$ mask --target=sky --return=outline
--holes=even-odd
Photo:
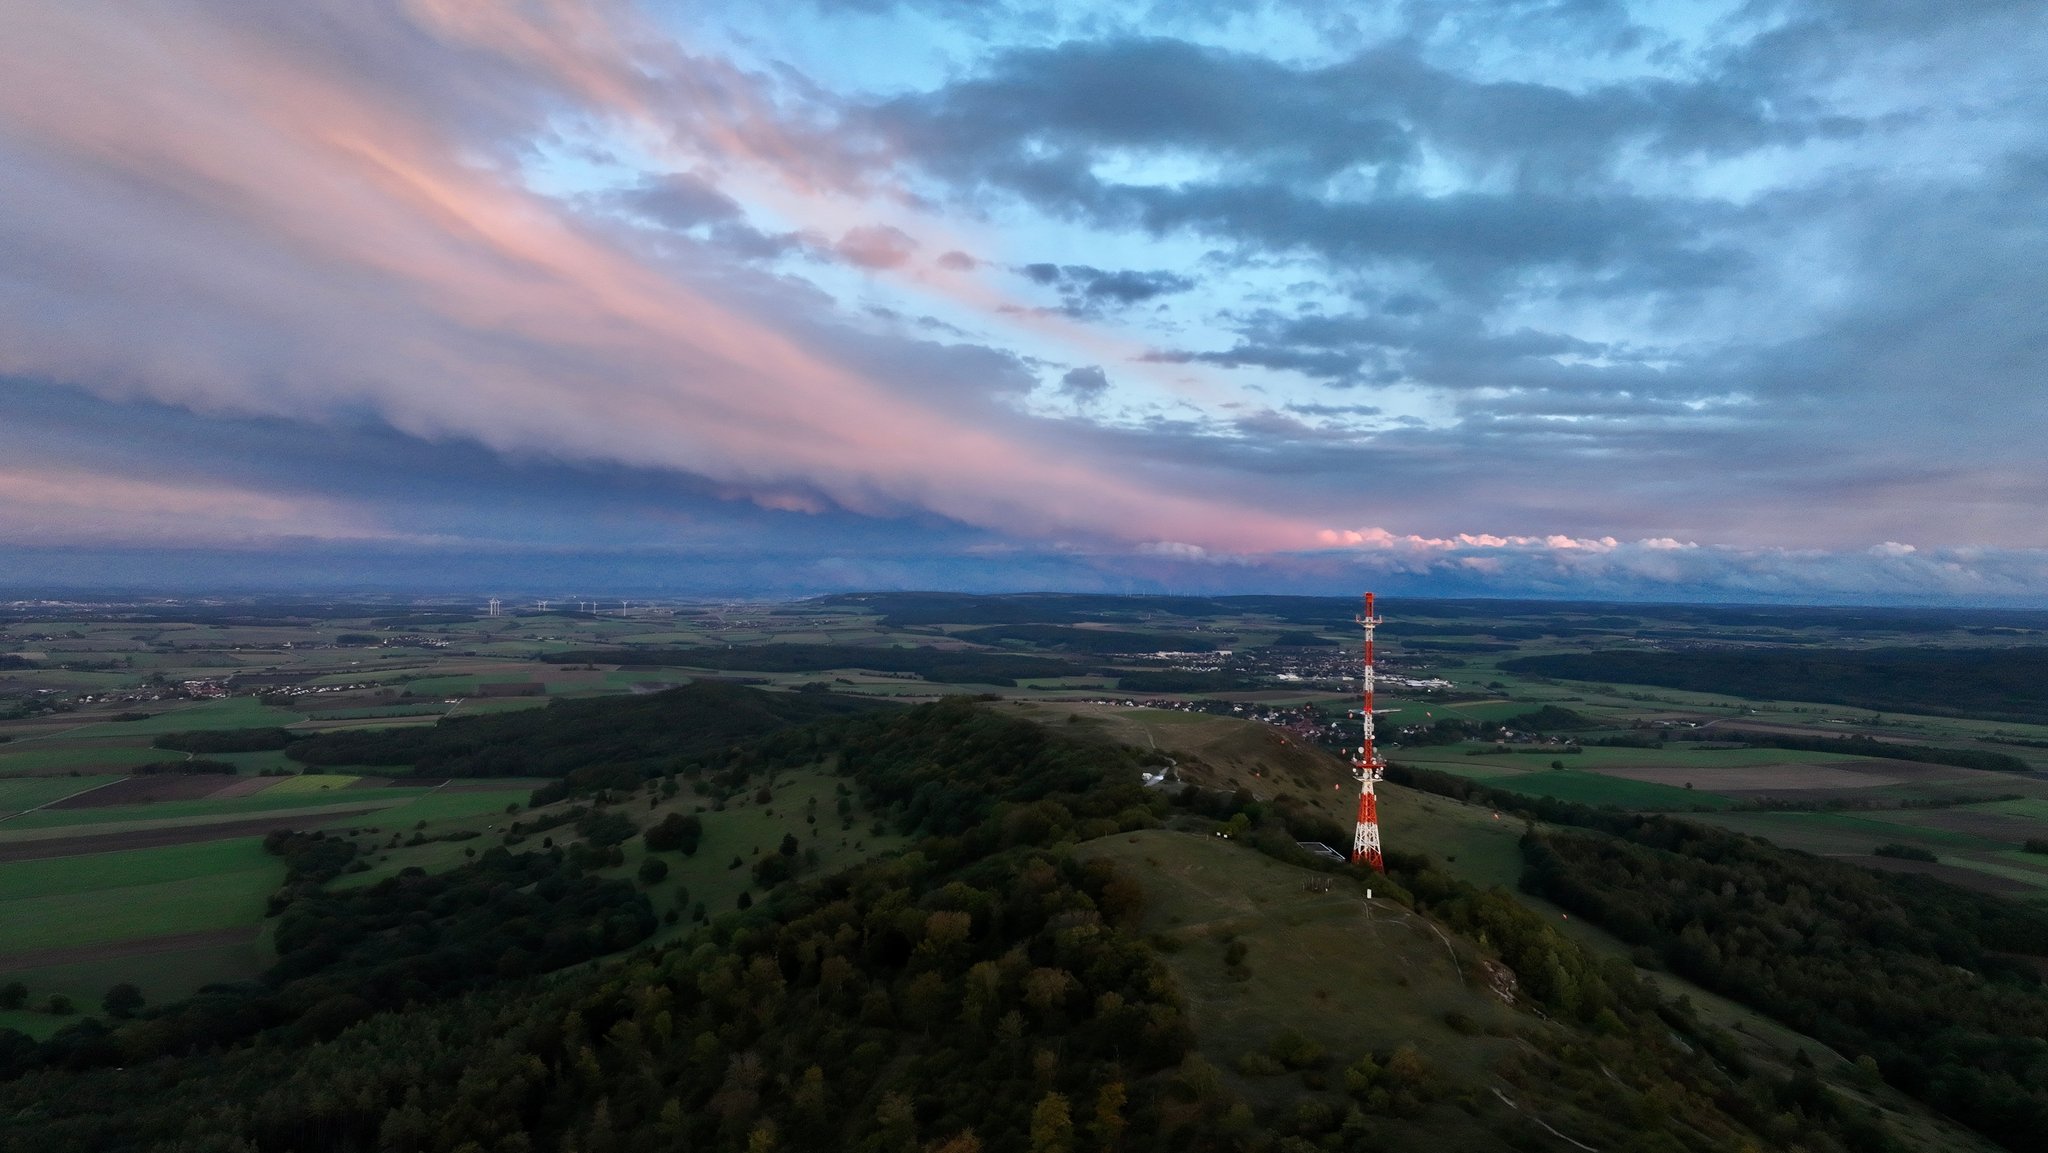
[[[1594,599],[2048,605],[2048,9],[2034,0],[1827,0],[1052,4],[959,0],[630,3],[623,0],[138,0],[118,5],[22,0],[0,5],[0,586],[356,588],[764,596],[869,588],[1346,593]]]

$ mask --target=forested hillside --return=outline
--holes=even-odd
[[[1621,838],[1592,834],[1529,836],[1527,888],[1595,920],[1631,943],[1651,948],[1672,970],[1871,1063],[1887,1080],[2015,1149],[2025,1149],[2048,1128],[2048,1002],[2039,967],[2048,959],[2048,913],[2014,902],[1957,890],[1917,877],[1881,877],[1676,820],[1642,820],[1623,827]]]
[[[2033,1149],[2048,1113],[2048,909],[1955,887],[1928,876],[1875,873],[1680,819],[1629,814],[1501,790],[1440,773],[1398,767],[1389,774],[1396,781],[1564,827],[1523,837],[1524,888],[1598,924],[1641,951],[1638,955],[1835,1047],[1886,1081],[2015,1150]]]
[[[564,777],[586,768],[601,767],[608,777],[631,781],[674,769],[741,742],[822,718],[848,715],[884,706],[826,694],[770,694],[714,682],[699,682],[655,694],[557,701],[545,709],[453,719],[431,727],[329,732],[290,744],[287,755],[308,765],[408,766],[415,775],[434,777]]]
[[[543,969],[632,943],[649,923],[577,874],[593,852],[578,843],[515,856],[498,847],[447,878],[403,877],[358,891],[330,891],[348,855],[308,835],[272,839],[294,870],[276,931],[283,959],[230,1030],[183,1033],[192,1005],[149,1010],[127,1023],[74,1025],[44,1047],[5,1038],[13,1079],[0,1084],[0,1133],[11,1147],[49,1151],[575,1150],[586,1153],[669,1150],[1068,1153],[1152,1150],[1345,1151],[1435,1147],[1500,1150],[1585,1147],[1709,1151],[1766,1148],[1884,1152],[1899,1147],[1867,1111],[1804,1075],[1753,1067],[1725,1035],[1661,996],[1624,961],[1591,955],[1506,892],[1474,890],[1420,855],[1395,855],[1389,875],[1371,879],[1381,914],[1447,950],[1460,996],[1496,997],[1485,1023],[1455,1012],[1431,1036],[1471,1037],[1492,1063],[1458,1078],[1449,1052],[1289,1042],[1220,1070],[1161,951],[1185,945],[1139,929],[1151,895],[1106,859],[1077,855],[1075,845],[1134,834],[1196,838],[1205,851],[1269,855],[1338,916],[1364,917],[1364,877],[1300,851],[1294,840],[1322,832],[1302,806],[1189,788],[1176,796],[1140,785],[1140,768],[1159,757],[1064,725],[1040,726],[958,698],[910,709],[832,718],[720,746],[675,770],[729,790],[795,756],[826,754],[884,821],[917,838],[909,850],[828,876],[800,876],[672,944],[542,976]],[[1262,997],[1319,981],[1309,958],[1261,954],[1254,971],[1240,953],[1228,978]],[[1400,962],[1357,953],[1393,989],[1411,981]],[[588,796],[601,809],[615,794],[599,785]]]

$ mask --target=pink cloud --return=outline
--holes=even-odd
[[[1229,552],[1302,547],[1315,539],[1313,526],[1239,500],[1167,484],[1030,427],[936,404],[848,364],[760,309],[726,302],[586,229],[556,204],[523,189],[473,124],[538,131],[535,86],[651,120],[675,106],[675,88],[658,91],[631,64],[650,49],[609,5],[544,4],[520,10],[422,0],[399,11],[341,3],[329,15],[361,54],[444,43],[455,105],[428,109],[342,68],[350,52],[305,52],[289,37],[234,12],[52,6],[18,18],[0,49],[0,191],[11,206],[0,230],[37,293],[0,296],[0,371],[72,381],[111,396],[143,396],[196,409],[321,421],[367,409],[417,437],[471,439],[501,451],[689,471],[776,504],[798,491],[871,515],[927,512],[1007,532],[1128,542],[1168,539]],[[852,177],[808,152],[750,86],[725,71],[674,67],[663,82],[701,86],[699,112],[682,129],[780,170],[802,188]],[[864,260],[886,263],[910,238],[848,233]]]
[[[918,242],[906,233],[891,226],[882,225],[849,229],[834,248],[837,253],[851,263],[869,269],[897,268],[907,263],[918,247]]]
[[[150,544],[182,547],[271,545],[295,540],[386,541],[401,538],[380,528],[363,514],[338,503],[315,498],[283,496],[212,482],[143,479],[78,469],[0,468],[0,539],[18,545]]]

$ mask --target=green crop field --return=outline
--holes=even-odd
[[[59,745],[52,740],[39,740],[33,743],[16,742],[0,747],[0,777],[55,774],[127,769],[136,765],[169,759],[181,759],[183,754],[132,746]]]
[[[691,679],[688,675],[667,669],[657,668],[642,669],[620,669],[600,674],[604,683],[618,690],[624,690],[639,684],[657,683],[671,685],[687,684]]]
[[[1687,811],[1698,808],[1723,809],[1738,803],[1732,799],[1697,789],[1687,789],[1567,769],[1500,776],[1475,778],[1489,785],[1528,795],[1546,797],[1596,806],[1607,806],[1640,811]]]
[[[1476,742],[1466,742],[1454,745],[1397,748],[1392,756],[1405,763],[1443,767],[1474,762],[1546,765],[1551,758],[1563,759],[1574,770],[1588,771],[1630,767],[1669,767],[1708,770],[1719,767],[1750,767],[1763,765],[1868,763],[1871,758],[1826,752],[1809,752],[1762,748],[1700,748],[1689,745],[1668,745],[1662,748],[1631,748],[1585,747],[1575,754],[1558,747],[1532,747],[1505,753],[1485,752],[1494,746]]]
[[[303,792],[270,797],[269,791],[246,797],[173,801],[79,809],[45,810],[25,814],[6,822],[5,831],[14,832],[76,827],[86,831],[98,826],[143,822],[170,822],[197,823],[271,814],[317,812],[320,808],[398,804],[428,792],[423,786],[402,788]]]
[[[516,697],[512,698],[467,698],[449,709],[446,715],[450,717],[484,715],[546,707],[549,702],[547,697]]]
[[[1967,834],[1915,826],[1878,817],[1841,813],[1786,812],[1782,813],[1719,813],[1696,818],[1731,830],[1765,838],[1786,847],[1823,855],[1866,854],[1875,846],[1893,842],[1923,845],[1940,853],[1945,850],[1996,850],[2010,846]]]
[[[2043,836],[2048,838],[2048,799],[2028,798],[2029,799],[1992,802],[1973,807],[1986,811],[2040,820],[2044,822]]]
[[[276,859],[263,852],[259,837],[241,837],[173,846],[89,854],[59,858],[8,862],[0,872],[0,904],[27,898],[57,896],[186,880],[205,876],[263,868],[277,864]],[[4,919],[0,919],[0,937],[6,933]]]
[[[1533,711],[1537,706],[1525,702],[1509,701],[1446,702],[1419,698],[1396,697],[1378,703],[1376,712],[1387,712],[1392,723],[1399,725],[1425,724],[1451,719],[1480,723],[1496,723],[1511,717]]]
[[[394,704],[354,708],[322,710],[313,715],[324,720],[356,719],[386,717],[439,716],[448,712],[451,706],[437,701],[432,703]]]
[[[135,711],[153,713],[148,719],[126,722],[102,722],[70,731],[66,736],[73,738],[117,738],[131,736],[151,736],[171,732],[279,726],[303,719],[305,714],[265,706],[252,698],[238,697],[173,707],[144,706]]]
[[[97,889],[17,897],[0,902],[0,955],[36,950],[97,945],[153,936],[258,925],[267,899],[284,877],[284,865],[266,857],[232,868],[221,868],[175,879]],[[125,864],[107,868],[124,875],[134,866]],[[145,855],[165,850],[140,850]]]
[[[406,687],[416,695],[450,697],[474,695],[480,678],[473,676],[438,676],[418,679],[408,683]]]
[[[73,777],[68,775],[59,777],[28,777],[0,778],[0,816],[21,812],[122,778],[114,776],[89,776]]]

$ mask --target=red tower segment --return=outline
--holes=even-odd
[[[1365,864],[1377,871],[1385,871],[1377,815],[1376,784],[1384,775],[1384,762],[1375,748],[1375,661],[1374,644],[1375,630],[1381,620],[1375,613],[1375,595],[1369,592],[1364,595],[1364,611],[1359,620],[1363,630],[1362,742],[1353,761],[1354,774],[1360,785],[1359,809],[1351,859],[1354,864]]]

